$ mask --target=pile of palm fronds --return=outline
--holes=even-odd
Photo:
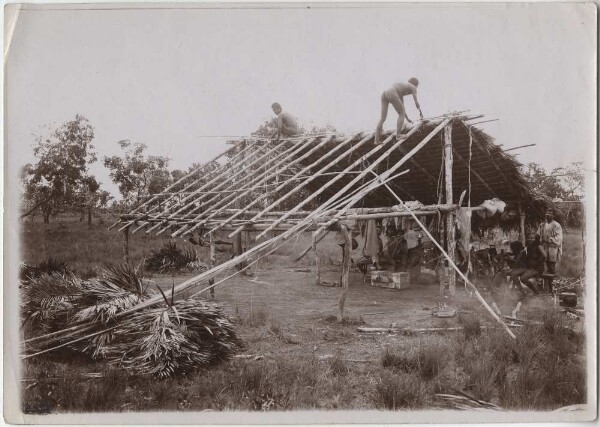
[[[199,260],[195,249],[183,249],[178,247],[176,243],[172,241],[168,241],[159,248],[155,250],[146,258],[144,266],[146,270],[157,273],[173,273],[187,269],[191,271],[198,270],[202,271],[208,269],[207,265]]]
[[[21,263],[20,268],[20,278],[21,282],[25,282],[33,278],[37,278],[43,274],[50,274],[56,272],[66,274],[72,272],[71,267],[64,261],[52,257],[51,256],[37,265],[32,265],[24,263]]]
[[[177,371],[186,371],[227,358],[241,347],[241,342],[237,337],[233,326],[228,319],[224,317],[219,307],[212,303],[190,299],[186,299],[162,306],[150,308],[133,313],[122,320],[108,348],[107,357],[134,372],[155,374],[161,376],[169,376]]]
[[[56,271],[49,274],[44,273],[23,283],[21,290],[21,313],[25,337],[34,333],[49,333],[65,329],[75,323],[90,321],[106,324],[118,313],[126,310],[138,304],[148,297],[147,284],[139,275],[137,269],[125,264],[121,266],[109,267],[101,273],[101,277],[83,280],[75,276],[72,272],[62,273]],[[69,347],[90,352],[95,357],[101,356],[107,336],[99,335],[94,337],[81,348],[81,344]]]
[[[72,273],[63,274],[57,273],[45,274],[22,284],[21,309],[26,348],[25,352],[30,355],[44,352],[51,348],[82,352],[94,358],[103,358],[109,363],[141,373],[166,376],[226,358],[241,346],[232,325],[216,304],[190,299],[179,301],[168,300],[163,293],[164,302],[136,310],[136,306],[150,297],[147,281],[140,277],[138,269],[125,265],[112,267],[102,272],[101,277],[88,280],[79,279]],[[59,346],[54,338],[58,333],[62,337]]]

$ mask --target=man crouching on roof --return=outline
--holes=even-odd
[[[387,117],[389,104],[392,104],[399,116],[397,122],[396,140],[400,140],[405,118],[409,123],[413,123],[406,115],[403,99],[404,96],[411,95],[413,96],[416,106],[420,113],[420,118],[423,119],[423,115],[417,97],[417,88],[419,84],[418,79],[413,77],[406,83],[396,83],[390,88],[384,91],[381,96],[381,117],[377,125],[375,135],[375,145],[381,144],[380,140],[383,124]]]
[[[298,134],[298,127],[296,119],[289,113],[283,111],[281,105],[278,103],[273,103],[272,108],[273,112],[277,115],[277,131],[276,138],[280,140],[280,137],[290,137]]]

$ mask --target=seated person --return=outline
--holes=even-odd
[[[501,270],[496,273],[492,281],[492,293],[499,294],[503,284],[511,269],[516,268],[521,266],[522,259],[526,255],[522,243],[518,241],[514,241],[509,244],[510,252],[508,253],[503,253],[503,261],[505,264]]]
[[[539,293],[534,284],[529,279],[542,274],[544,270],[544,264],[546,257],[546,255],[541,243],[540,236],[536,234],[531,234],[529,237],[525,256],[522,252],[516,261],[517,265],[509,270],[508,274],[510,275],[512,283],[515,285],[523,297],[525,293],[521,285],[521,282],[531,289],[536,296]]]

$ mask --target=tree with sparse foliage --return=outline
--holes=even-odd
[[[546,195],[554,200],[558,204],[567,225],[578,227],[582,224],[583,218],[583,206],[579,203],[574,203],[582,200],[584,195],[584,185],[583,162],[574,162],[564,167],[553,168],[549,173],[540,165],[532,162],[527,164],[524,169],[524,173],[534,190]]]
[[[147,146],[142,143],[125,140],[117,142],[124,152],[122,156],[116,155],[104,158],[104,165],[109,169],[111,179],[118,187],[120,192],[127,204],[132,205],[140,203],[144,196],[160,193],[171,183],[171,176],[168,168],[169,158],[161,156],[146,155]]]
[[[88,165],[96,161],[96,156],[92,142],[94,137],[94,129],[85,117],[76,114],[76,118],[65,123],[50,133],[48,137],[37,136],[34,148],[35,164],[28,164],[23,168],[21,178],[24,189],[23,198],[24,204],[22,218],[35,214],[38,210],[42,211],[44,222],[48,223],[51,215],[61,209],[78,206],[82,189],[90,178],[88,171]]]

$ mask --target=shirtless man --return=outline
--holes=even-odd
[[[401,140],[401,131],[402,131],[405,117],[409,123],[413,123],[406,115],[405,109],[403,101],[403,97],[412,94],[417,108],[419,110],[421,119],[423,119],[423,115],[417,97],[417,89],[419,82],[416,78],[412,77],[407,83],[397,83],[382,93],[381,98],[381,117],[377,125],[375,137],[375,145],[379,145],[382,128],[387,116],[389,104],[391,104],[397,112],[399,116],[397,122],[397,129],[396,136],[397,140]]]
[[[286,137],[295,136],[298,132],[298,126],[295,118],[291,114],[287,112],[283,112],[281,105],[278,103],[273,103],[272,106],[273,111],[277,116],[277,132],[276,136],[278,140],[281,136]]]

